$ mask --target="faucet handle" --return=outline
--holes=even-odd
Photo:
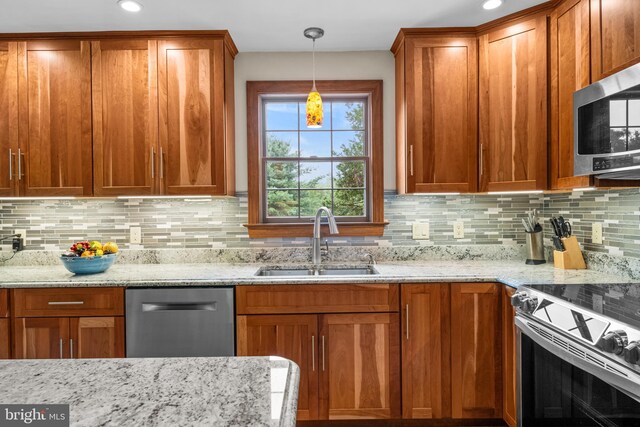
[[[368,259],[369,263],[369,265],[376,265],[376,262],[372,254],[368,253],[366,255],[365,253],[365,258]]]
[[[329,252],[329,244],[327,240],[325,240],[324,243],[324,247],[321,248],[321,251],[325,251],[323,252],[327,253]]]

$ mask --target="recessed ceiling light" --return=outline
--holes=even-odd
[[[118,2],[117,2],[120,7],[126,11],[131,12],[138,12],[142,9],[143,5],[138,2],[134,0],[118,0]]]
[[[482,5],[482,7],[486,10],[491,10],[497,8],[503,4],[503,0],[485,0]]]

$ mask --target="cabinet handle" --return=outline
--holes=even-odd
[[[413,176],[414,174],[414,164],[413,145],[410,145],[409,149],[410,157],[410,175]]]
[[[151,147],[151,177],[152,179],[155,178],[155,148],[153,147]]]
[[[159,165],[159,173],[160,179],[163,179],[164,177],[164,170],[163,172],[164,166],[164,156],[163,149],[161,146],[160,150]]]
[[[84,301],[50,301],[49,300],[48,305],[80,305],[84,304]]]
[[[73,358],[73,339],[70,339],[70,358]]]
[[[312,335],[311,343],[312,367],[312,371],[315,371],[315,336]]]
[[[480,170],[480,176],[484,175],[483,174],[483,144],[480,145],[479,161],[480,165],[479,164]]]
[[[22,165],[21,167],[22,162],[22,158],[23,152],[22,154],[20,147],[18,150],[18,180],[21,180],[23,175],[22,172]]]
[[[8,165],[9,177],[10,182],[13,178],[13,173],[12,169],[13,161],[13,153],[11,147],[9,150],[9,161]]]
[[[60,357],[58,358],[62,359],[63,357],[63,340],[61,337],[59,340],[59,347]]]
[[[406,326],[406,339],[409,340],[409,304],[406,304],[405,308]]]
[[[322,370],[324,373],[325,369],[325,337],[323,334],[322,339]]]

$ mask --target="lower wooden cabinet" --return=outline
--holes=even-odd
[[[50,318],[15,318],[13,331],[14,341],[13,350],[14,358],[21,359],[77,358],[103,358],[124,357],[124,317],[82,317],[78,318],[56,317]]]
[[[237,355],[242,356],[256,356],[275,355],[287,358],[297,363],[301,370],[298,410],[298,420],[397,418],[401,416],[399,326],[397,285],[275,285],[271,286],[241,286],[236,290],[237,319]]]
[[[438,418],[449,417],[451,413],[450,398],[451,393],[450,380],[450,336],[448,332],[450,328],[449,317],[449,285],[445,284],[401,285],[401,295],[402,331],[401,335],[402,349],[402,417],[406,419]]]
[[[511,304],[511,296],[515,293],[515,289],[507,286],[503,286],[502,321],[502,334],[503,388],[503,418],[509,427],[517,427],[517,421],[516,360],[516,330],[514,321],[515,311]]]
[[[330,314],[321,316],[320,343],[320,413],[321,419],[400,418],[400,369],[399,359],[400,353],[398,337],[399,327],[399,318],[397,313],[359,313],[357,314]]]
[[[253,316],[237,316],[237,352],[239,356],[264,356],[277,355],[294,361],[300,367],[300,377],[298,401],[298,420],[309,420],[318,419],[318,385],[319,363],[317,351],[318,335],[318,322],[317,315],[253,315]]]
[[[10,320],[7,318],[2,318],[0,321],[0,359],[8,359],[11,357],[10,330]]]
[[[453,418],[502,418],[501,334],[501,305],[502,290],[500,285],[493,283],[453,283],[451,287],[451,364],[452,414]]]

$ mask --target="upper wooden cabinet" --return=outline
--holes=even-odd
[[[564,2],[552,12],[550,22],[550,92],[551,96],[550,111],[551,138],[550,153],[550,167],[551,189],[569,189],[579,187],[587,187],[592,184],[590,176],[574,177],[573,167],[574,161],[573,95],[575,91],[587,86],[591,83],[590,74],[590,0],[572,0]]]
[[[94,179],[95,196],[124,195],[146,195],[158,193],[157,175],[158,137],[157,76],[157,42],[145,40],[102,40],[91,42],[92,56],[93,137]]]
[[[479,100],[480,134],[480,173],[481,191],[544,190],[547,185],[547,23],[545,13],[535,17],[491,31],[480,36],[480,96]]]
[[[475,37],[412,36],[408,34],[394,49],[396,64],[396,111],[397,133],[398,189],[400,193],[431,192],[472,192],[477,190],[477,41]]]
[[[636,63],[640,60],[640,2],[636,0],[591,0],[591,41],[592,51],[591,55],[592,73],[592,80],[597,81],[604,77]]]
[[[16,177],[14,170],[15,164],[15,159],[18,149],[18,128],[17,124],[18,116],[17,54],[17,43],[13,42],[12,43],[0,41],[0,196],[13,196],[17,190],[15,183]]]
[[[92,163],[90,61],[90,46],[88,42],[73,40],[18,42],[18,90],[19,94],[18,111],[19,118],[18,127],[19,146],[14,167],[19,189],[17,194],[28,196],[80,196],[92,194]]]
[[[228,102],[233,96],[233,63],[222,39],[180,39],[159,41],[158,48],[159,124],[160,149],[158,166],[161,189],[164,194],[228,194],[234,191],[234,170],[231,164],[234,149],[233,140],[227,137],[234,123],[227,120],[232,113],[233,101]]]

